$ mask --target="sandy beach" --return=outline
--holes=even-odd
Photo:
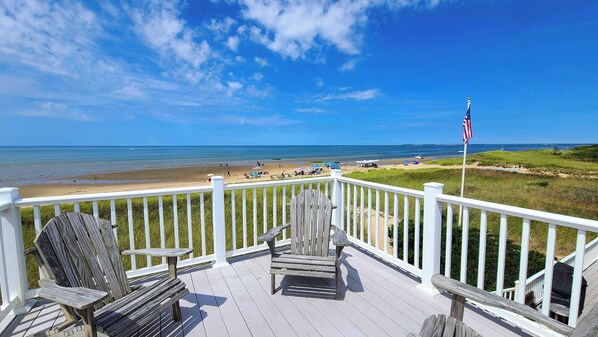
[[[313,164],[307,162],[298,165],[296,161],[273,161],[265,163],[262,170],[270,173],[256,179],[246,179],[244,173],[251,174],[251,167],[239,166],[198,166],[152,169],[106,173],[68,177],[68,181],[73,183],[55,184],[37,184],[20,186],[20,194],[22,198],[32,197],[53,196],[124,191],[204,185],[209,185],[208,174],[224,176],[226,184],[260,181],[268,181],[272,180],[271,176],[279,176],[283,173],[292,175],[298,167],[309,167]],[[437,167],[437,165],[430,165],[423,162],[418,165],[411,164],[407,166],[399,164],[404,159],[389,159],[381,161],[379,169],[399,168],[408,170]],[[342,166],[343,173],[362,171],[375,170],[375,168],[363,168],[353,164]],[[329,175],[329,170],[325,168],[324,175]]]

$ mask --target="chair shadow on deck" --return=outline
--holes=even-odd
[[[302,297],[334,300],[336,297],[335,282],[333,279],[329,279],[314,277],[309,277],[286,275],[282,277],[280,285],[275,291],[282,290],[282,294],[286,296],[295,296]],[[356,293],[364,291],[359,275],[356,269],[352,267],[347,258],[353,255],[346,253],[342,253],[339,262],[341,266],[345,265],[348,272],[346,276],[343,269],[339,269],[339,291],[341,300],[345,298],[347,291]]]

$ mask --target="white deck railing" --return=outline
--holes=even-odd
[[[569,324],[575,327],[579,301],[586,232],[598,232],[598,221],[577,218],[470,199],[443,195],[443,184],[429,183],[424,185],[424,192],[343,177],[341,170],[333,170],[330,176],[311,178],[225,185],[222,177],[214,177],[210,186],[21,199],[17,189],[5,188],[0,190],[0,284],[2,295],[1,320],[11,313],[27,311],[28,300],[36,296],[36,290],[29,288],[26,272],[21,215],[31,216],[36,234],[52,216],[68,211],[85,211],[118,224],[115,232],[121,249],[156,247],[190,247],[194,249],[191,257],[180,260],[180,267],[211,262],[215,268],[226,264],[226,258],[266,249],[266,245],[258,241],[256,237],[288,220],[290,199],[303,189],[315,188],[329,196],[337,207],[333,213],[333,223],[346,231],[352,243],[404,269],[421,278],[421,288],[432,293],[431,275],[441,272],[443,262],[445,275],[451,276],[454,217],[454,208],[462,207],[462,245],[459,278],[466,283],[470,218],[471,209],[480,211],[480,241],[478,255],[477,286],[484,289],[488,217],[492,213],[498,214],[500,220],[498,265],[496,289],[485,289],[503,296],[505,289],[504,279],[508,217],[521,218],[522,227],[519,281],[526,281],[531,221],[546,223],[548,227],[545,281],[551,283],[557,225],[577,229],[577,243],[573,290]],[[133,256],[126,261],[128,277],[138,277],[166,270],[164,260]],[[547,333],[546,329],[523,318],[500,311],[495,312],[524,328],[537,333]],[[550,288],[545,287],[542,311],[547,315],[550,303]],[[512,298],[522,303],[525,288],[521,287]],[[276,245],[288,245],[287,232]]]

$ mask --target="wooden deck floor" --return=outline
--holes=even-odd
[[[259,254],[231,260],[231,266],[218,269],[197,267],[180,272],[180,277],[188,286],[190,293],[181,301],[183,324],[173,324],[170,313],[164,314],[161,320],[139,332],[139,336],[352,336],[405,336],[411,333],[417,334],[424,319],[433,314],[449,312],[450,299],[446,295],[429,296],[414,287],[419,283],[411,275],[385,263],[356,248],[347,248],[343,251],[342,264],[341,300],[333,300],[332,280],[286,276],[277,278],[277,285],[283,289],[270,296],[269,255]],[[48,328],[61,321],[60,311],[55,305],[40,302],[31,312],[17,317],[1,336],[25,336]],[[465,322],[483,336],[527,336],[524,331],[469,305],[465,312]]]

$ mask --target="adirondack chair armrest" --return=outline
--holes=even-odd
[[[263,241],[268,242],[273,240],[285,229],[291,226],[289,225],[291,224],[287,224],[279,226],[278,226],[271,229],[269,231],[262,235],[258,237],[258,241]]]
[[[57,303],[77,309],[83,310],[94,306],[108,296],[107,292],[81,287],[65,287],[58,285],[52,279],[41,279],[39,283],[41,287],[38,296],[45,299],[51,300]]]
[[[454,295],[451,306],[451,316],[461,321],[463,320],[464,299],[469,299],[475,302],[485,305],[498,308],[512,312],[544,325],[555,331],[568,336],[572,334],[573,328],[569,326],[548,317],[526,305],[507,299],[455,280],[439,274],[432,275],[432,283],[435,287],[446,290]]]
[[[189,248],[172,248],[174,249],[166,248],[148,248],[150,249],[129,250],[125,250],[120,253],[123,255],[147,255],[157,257],[179,257],[187,255],[193,252],[193,249]]]
[[[350,242],[345,232],[341,229],[334,225],[331,225],[331,229],[333,230],[333,234],[331,236],[334,245],[338,247],[339,246],[345,246],[350,245]]]

